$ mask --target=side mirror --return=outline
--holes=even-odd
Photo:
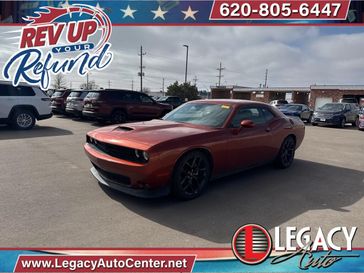
[[[240,127],[241,128],[253,128],[255,125],[253,121],[251,120],[243,120],[242,122],[241,120]]]

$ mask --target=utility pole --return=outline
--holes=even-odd
[[[222,70],[226,69],[222,67],[222,63],[220,61],[220,64],[218,68],[216,70],[220,71],[219,72],[219,75],[217,76],[219,80],[218,81],[218,86],[220,86],[221,82],[221,78],[224,76],[221,74]]]
[[[165,79],[163,77],[162,80],[162,95],[164,96],[165,93],[164,88]]]
[[[134,80],[132,80],[131,87],[132,91],[134,91]]]
[[[140,72],[138,74],[140,77],[140,92],[143,92],[143,78],[144,74],[143,72],[143,68],[146,68],[143,65],[143,56],[147,54],[143,51],[142,45],[140,48],[140,54],[138,54],[140,57]]]
[[[193,77],[194,86],[198,85],[197,84],[198,79],[196,75],[195,75],[194,79]]]
[[[185,71],[185,83],[187,83],[187,78],[188,62],[189,50],[189,46],[187,45],[183,45],[183,47],[186,47],[186,56]]]
[[[268,72],[268,69],[266,69],[265,74],[265,79],[264,88],[267,88]]]
[[[87,71],[86,78],[86,90],[90,89],[89,88],[89,75]]]
[[[111,81],[109,79],[108,83],[108,87],[110,90],[111,86]]]

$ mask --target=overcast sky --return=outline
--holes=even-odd
[[[114,59],[111,65],[103,72],[92,72],[90,76],[98,85],[107,88],[110,80],[111,88],[126,88],[130,90],[134,79],[134,90],[140,88],[139,79],[137,75],[140,60],[138,55],[141,44],[146,53],[144,57],[145,73],[144,86],[149,88],[153,91],[161,91],[163,76],[167,86],[174,81],[184,81],[185,61],[186,48],[182,44],[189,44],[188,80],[192,81],[196,76],[198,89],[207,89],[217,83],[217,68],[220,61],[225,68],[223,72],[222,85],[237,85],[255,87],[264,82],[265,69],[269,68],[268,81],[268,86],[308,86],[312,84],[364,84],[364,27],[251,27],[165,27],[114,27],[111,40]],[[14,39],[7,40],[2,38],[14,37],[4,32],[18,29],[14,27],[0,27],[0,37],[2,41],[0,48],[0,69],[17,47]],[[86,79],[71,74],[67,79],[69,85],[72,81],[72,87],[77,87]]]

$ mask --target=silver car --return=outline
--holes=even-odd
[[[67,96],[66,105],[66,112],[76,116],[82,116],[82,112],[84,104],[84,99],[88,93],[90,91],[79,90],[77,91],[72,91],[68,97]]]

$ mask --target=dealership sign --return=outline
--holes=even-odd
[[[359,257],[358,255],[346,254],[341,255],[332,254],[332,251],[352,251],[352,245],[355,234],[358,227],[335,227],[331,229],[325,234],[320,227],[314,232],[310,227],[306,227],[299,229],[295,227],[286,227],[284,230],[279,227],[274,227],[274,243],[269,232],[261,226],[256,224],[248,224],[239,228],[235,233],[232,240],[232,248],[235,255],[241,262],[252,265],[264,262],[270,255],[273,248],[276,252],[270,264],[278,264],[289,260],[293,258],[299,257],[299,262],[298,267],[302,270],[306,270],[310,268],[326,268],[341,260],[348,258]],[[336,241],[345,242],[345,247],[341,247]],[[320,252],[319,256],[314,256],[314,252]],[[322,251],[327,252],[322,255]]]
[[[109,42],[112,30],[111,22],[108,16],[98,7],[82,4],[76,4],[60,7],[62,8],[48,7],[42,7],[39,12],[35,12],[37,16],[24,18],[28,23],[21,31],[19,45],[19,51],[12,55],[6,63],[3,69],[3,77],[11,81],[16,87],[22,80],[32,85],[36,85],[43,89],[48,89],[53,76],[60,73],[65,74],[75,72],[79,75],[82,76],[93,70],[104,70],[112,61],[113,55],[110,49],[111,45]]]

